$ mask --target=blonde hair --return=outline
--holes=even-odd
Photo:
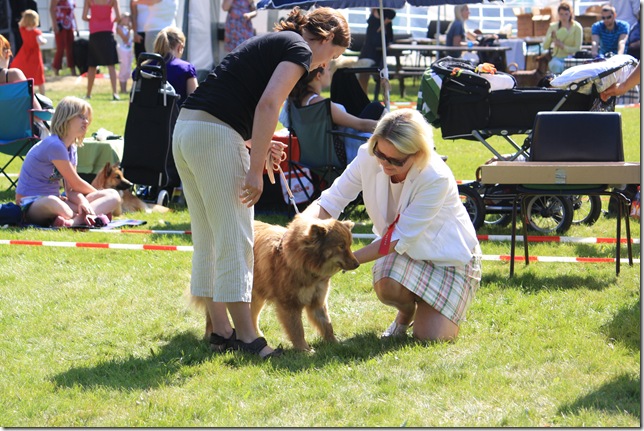
[[[86,100],[73,96],[65,96],[56,107],[51,122],[51,133],[60,137],[61,139],[65,137],[69,131],[69,122],[75,118],[82,115],[87,117],[90,123],[92,119],[92,107]],[[75,144],[79,147],[83,145],[82,137],[76,137]]]
[[[19,23],[19,27],[37,27],[39,24],[39,16],[37,12],[31,9],[27,9],[22,13],[22,17]]]
[[[303,30],[307,30],[314,40],[325,40],[332,35],[333,37],[332,44],[346,48],[350,45],[351,36],[348,23],[343,15],[334,9],[327,7],[321,7],[304,14],[299,7],[296,7],[290,12],[288,17],[275,24],[274,31],[294,31],[301,35],[303,34]]]
[[[131,15],[129,12],[125,11],[123,12],[121,12],[118,22],[119,24],[124,20],[122,19],[128,18],[126,19],[131,19]]]
[[[167,58],[174,55],[173,50],[180,44],[185,46],[186,39],[184,34],[178,27],[170,26],[161,30],[158,34],[154,43],[154,52],[161,55],[162,57]]]
[[[7,58],[12,55],[11,47],[10,43],[4,36],[0,34],[0,54],[3,58]],[[6,49],[8,53],[6,57],[4,57],[4,53],[5,49]]]
[[[414,109],[405,108],[396,110],[385,115],[378,123],[372,135],[368,141],[368,150],[370,155],[374,156],[374,148],[380,139],[387,140],[401,153],[407,155],[412,155],[416,154],[416,164],[421,167],[429,165],[432,149],[433,135],[433,131],[420,112]]]
[[[457,5],[454,7],[454,11],[455,19],[459,21],[463,21],[462,11],[467,8],[469,8],[467,4],[460,4],[462,5]]]

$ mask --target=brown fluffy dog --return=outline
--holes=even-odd
[[[274,304],[278,319],[296,350],[312,350],[305,339],[302,318],[302,312],[305,308],[309,319],[325,341],[337,342],[327,308],[327,299],[331,277],[341,270],[352,270],[360,265],[351,250],[353,222],[347,221],[340,221],[333,219],[323,220],[297,215],[287,227],[272,225],[258,221],[254,221],[254,279],[251,306],[251,314],[256,331],[261,334],[258,323],[260,313],[267,301]],[[212,332],[212,324],[206,311],[206,337]],[[191,297],[193,304],[203,306],[203,298]]]
[[[95,178],[90,184],[98,190],[110,188],[118,190],[121,197],[121,205],[113,213],[114,217],[123,213],[140,211],[164,213],[169,211],[169,208],[156,204],[147,204],[131,192],[133,184],[125,178],[122,171],[117,164],[112,165],[108,161],[105,166],[97,173]]]

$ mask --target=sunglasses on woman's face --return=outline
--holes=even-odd
[[[385,161],[391,165],[394,166],[398,167],[402,167],[409,159],[412,155],[408,155],[408,156],[402,159],[391,158],[386,156],[377,149],[377,143],[374,147],[373,152],[376,157],[381,160]]]

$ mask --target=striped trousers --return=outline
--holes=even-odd
[[[178,119],[173,136],[173,154],[190,215],[194,251],[192,260],[191,295],[209,297],[216,302],[250,302],[253,278],[253,226],[254,210],[243,205],[239,197],[250,162],[250,156],[241,136],[228,125],[213,122]]]

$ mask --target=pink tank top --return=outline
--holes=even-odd
[[[91,15],[89,25],[90,34],[98,32],[103,32],[107,31],[114,32],[113,14],[113,10],[111,2],[106,5],[97,5],[92,3],[90,7]]]

